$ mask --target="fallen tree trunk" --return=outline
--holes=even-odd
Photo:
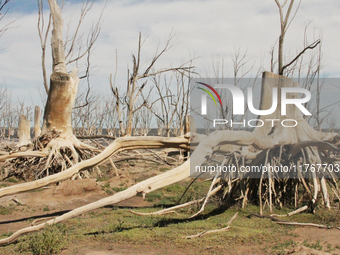
[[[39,225],[19,230],[10,237],[0,240],[0,244],[6,244],[12,242],[20,235],[39,230],[47,224],[54,224],[107,205],[114,204],[132,197],[140,193],[145,194],[180,181],[190,177],[190,164],[200,166],[224,145],[224,158],[221,164],[234,165],[239,171],[242,166],[256,165],[272,166],[287,165],[299,166],[307,164],[311,165],[325,162],[334,162],[332,151],[338,151],[339,135],[335,133],[324,133],[312,129],[305,120],[300,112],[289,105],[286,118],[294,118],[300,124],[293,128],[284,128],[279,125],[272,127],[265,125],[263,129],[257,128],[252,132],[223,130],[214,132],[208,136],[203,136],[196,149],[192,154],[189,161],[174,169],[146,180],[114,195],[76,209]],[[308,198],[312,204],[312,210],[318,198],[319,181],[322,189],[328,188],[322,177],[327,176],[329,181],[333,181],[334,176],[328,171],[317,175],[315,171],[303,171],[309,174],[304,176],[298,167],[295,180],[284,175],[280,180],[274,173],[270,183],[262,168],[260,175],[255,178],[245,174],[236,178],[223,174],[216,176],[209,190],[213,190],[215,185],[223,187],[224,191],[222,199],[227,202],[239,193],[244,201],[256,197],[265,204],[269,204],[270,197],[279,203],[285,192],[289,195],[290,187],[295,187],[295,182],[301,182],[306,190],[312,197]],[[70,178],[74,174],[108,160],[113,154],[121,150],[163,148],[171,147],[189,150],[189,136],[182,137],[172,138],[148,137],[138,137],[120,138],[116,140],[101,153],[93,158],[76,164],[63,172],[56,174],[31,182],[0,189],[0,196],[31,190]],[[266,107],[271,100],[269,91],[275,84],[268,82],[265,73],[262,85],[262,100],[261,107]],[[282,120],[282,116],[276,110],[270,118]],[[279,86],[298,86],[288,80],[287,84],[278,82]],[[326,205],[330,195],[324,190],[323,194]],[[325,145],[329,152],[325,154]],[[314,194],[309,191],[313,188]],[[293,94],[292,98],[298,96]]]
[[[27,191],[35,189],[40,188],[47,185],[69,179],[75,174],[82,170],[85,170],[93,167],[109,159],[111,156],[119,151],[125,150],[142,149],[149,148],[147,149],[166,148],[171,147],[189,150],[189,137],[181,137],[172,138],[154,137],[132,137],[118,138],[101,153],[94,157],[85,161],[83,161],[73,166],[66,170],[53,175],[48,176],[34,181],[3,188],[0,189],[0,197]],[[27,152],[29,157],[31,152]],[[21,155],[25,155],[24,151]],[[7,155],[8,158],[12,155]],[[46,156],[45,154],[41,156]]]
[[[40,224],[35,226],[25,228],[18,231],[9,237],[4,239],[0,239],[0,245],[8,244],[16,240],[19,236],[39,230],[43,228],[47,225],[54,224],[67,220],[84,213],[109,205],[115,204],[119,202],[135,196],[139,193],[143,193],[145,194],[180,181],[185,179],[190,176],[190,164],[188,160],[185,163],[178,167],[174,169],[154,177],[150,178],[114,195],[97,201],[93,203],[83,206],[50,220],[45,223]]]

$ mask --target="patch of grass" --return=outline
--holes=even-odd
[[[334,250],[331,244],[327,244],[327,247],[326,252],[330,253],[330,252]]]
[[[148,202],[153,202],[160,199],[161,197],[162,199],[163,194],[161,193],[157,193],[153,192],[148,194],[147,193],[146,198]]]
[[[160,172],[164,172],[170,169],[166,167],[163,167],[159,169]]]
[[[271,248],[272,252],[276,254],[287,254],[287,249],[292,248],[294,248],[296,246],[296,242],[295,242],[292,240],[289,240],[285,241],[281,243],[279,243],[275,245]]]
[[[112,195],[114,194],[114,191],[111,189],[107,188],[103,190],[107,193],[105,194]]]
[[[14,205],[12,204],[8,205],[10,206],[4,206],[0,205],[0,215],[8,215],[12,214],[15,209]]]
[[[43,209],[44,212],[50,211],[50,208],[47,206],[46,205]]]
[[[101,177],[97,177],[96,180],[97,182],[101,182],[109,180],[109,176],[103,176]]]
[[[102,185],[102,187],[103,189],[108,188],[110,188],[110,183],[108,182],[104,185]]]
[[[0,188],[5,187],[7,187],[10,186],[6,183],[0,183]]]
[[[112,223],[108,224],[105,228],[106,231],[112,233],[118,232],[122,232],[124,229],[123,227],[124,221],[120,219],[119,218],[117,223]]]
[[[112,187],[111,189],[116,192],[119,192],[124,190],[128,187],[123,186],[125,187]]]
[[[3,233],[0,237],[2,238],[6,238],[12,235],[14,233],[10,232],[6,232],[8,233]]]
[[[317,208],[315,213],[314,214],[310,213],[303,213],[297,214],[291,217],[292,222],[293,221],[305,223],[315,223],[324,225],[329,226],[336,226],[340,224],[340,215],[339,210],[324,210],[321,208]]]
[[[302,244],[303,245],[310,248],[317,250],[322,251],[323,247],[320,243],[320,241],[318,240],[314,243],[310,240],[304,240]]]
[[[28,236],[26,240],[20,243],[18,252],[30,252],[34,255],[50,255],[59,254],[66,245],[66,230],[65,225],[47,225],[44,230],[36,234]]]
[[[6,181],[13,183],[18,183],[18,180],[12,177],[8,178]]]
[[[185,187],[184,185],[176,184],[178,183],[171,185],[164,188],[167,192],[172,193],[183,192],[185,191]]]

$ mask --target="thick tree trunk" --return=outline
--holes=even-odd
[[[45,108],[43,129],[42,132],[43,134],[50,131],[54,131],[59,132],[63,135],[72,135],[72,120],[71,118],[72,110],[77,92],[78,87],[78,83],[77,72],[72,72],[71,75],[66,73],[58,72],[54,72],[51,76],[50,83],[50,87],[47,102]]]
[[[243,131],[220,130],[204,137],[192,154],[190,161],[186,161],[183,165],[154,177],[148,179],[114,195],[76,209],[37,226],[27,228],[18,231],[11,236],[0,240],[0,245],[12,242],[20,235],[44,228],[46,224],[54,224],[107,205],[114,204],[134,196],[140,193],[145,194],[183,180],[190,176],[190,169],[193,165],[200,166],[215,152],[223,150],[221,145],[229,145],[228,158],[224,159],[223,163],[237,165],[237,169],[241,165],[277,164],[272,159],[278,160],[278,164],[295,164],[298,170],[301,163],[318,164],[334,160],[330,152],[334,150],[338,151],[339,135],[335,133],[323,133],[312,129],[303,118],[301,112],[293,106],[288,106],[286,118],[296,119],[299,124],[293,128],[284,128],[280,125],[276,125],[272,128],[263,127],[263,132],[256,128],[253,132]],[[33,182],[15,185],[0,189],[0,197],[42,187],[52,183],[67,179],[79,171],[96,165],[112,157],[113,154],[124,149],[151,148],[157,148],[172,147],[188,149],[188,142],[185,137],[177,138],[144,138],[119,138],[96,157],[81,162],[62,172]],[[240,187],[240,181],[244,181],[255,185],[244,193],[243,199],[247,199],[248,194],[256,194],[256,188],[259,192],[259,201],[266,197],[267,193],[280,203],[282,198],[277,196],[275,185],[271,183],[275,192],[267,192],[262,188],[266,186],[266,177],[262,168],[261,173],[261,179],[253,179],[248,176],[234,179],[230,176],[228,181],[229,191],[223,194],[228,199],[235,190],[235,185]],[[299,180],[304,186],[307,193],[311,194],[309,186],[314,188],[314,196],[309,198],[314,205],[317,199],[320,185],[323,192],[325,204],[329,208],[329,197],[325,180],[322,175],[319,185],[319,178],[312,171],[313,185],[310,181],[306,186],[305,177],[299,175]],[[277,77],[273,74],[265,73],[263,84],[261,110],[267,110],[271,105],[270,88],[276,86],[269,80],[268,76]],[[290,80],[282,78],[277,80],[279,86],[298,86]],[[222,187],[220,183],[215,183],[216,177],[220,181],[227,181],[216,175],[210,188],[211,192]],[[290,185],[283,178],[282,182],[285,186],[278,185],[279,192],[288,193],[286,187]],[[277,150],[284,146],[288,150],[284,153],[277,154]],[[270,175],[271,181],[278,182],[274,175]],[[280,119],[279,110],[272,114]],[[235,152],[242,156],[237,158]],[[323,150],[323,155],[318,151]],[[213,188],[215,184],[220,186]],[[290,95],[294,97],[299,95]]]
[[[53,62],[53,72],[50,78],[50,85],[47,102],[45,107],[43,128],[42,131],[43,134],[51,131],[60,132],[60,135],[66,137],[72,135],[72,129],[71,114],[78,88],[79,80],[77,76],[78,70],[76,69],[69,74],[67,73],[62,31],[63,29],[63,22],[60,9],[55,0],[48,0],[51,12],[53,22],[53,26],[51,42]]]
[[[25,115],[20,115],[19,125],[18,129],[18,133],[19,141],[18,146],[21,146],[29,144],[30,140],[30,122]]]

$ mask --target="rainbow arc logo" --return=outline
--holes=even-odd
[[[221,106],[222,106],[222,102],[220,97],[216,90],[211,86],[205,83],[200,82],[196,82],[199,84],[205,86],[211,90],[217,97]],[[204,88],[198,87],[197,88],[205,92],[211,97],[217,107],[217,103],[215,98],[212,93],[208,90]]]

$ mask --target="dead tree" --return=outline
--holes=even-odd
[[[12,0],[0,0],[0,23],[2,20],[6,15],[8,10],[5,10],[6,5]],[[9,29],[11,28],[11,24],[12,24],[16,21],[14,20],[15,21],[10,21],[9,23],[0,26],[0,37]]]
[[[128,71],[128,78],[126,91],[124,95],[120,93],[111,75],[110,78],[110,84],[112,92],[116,99],[116,109],[120,125],[121,135],[132,136],[133,119],[133,115],[143,107],[147,102],[148,96],[144,97],[144,102],[137,106],[137,102],[141,95],[147,83],[146,78],[153,77],[159,74],[171,72],[187,72],[194,67],[182,65],[178,67],[172,68],[167,68],[154,71],[153,69],[156,63],[161,56],[171,48],[171,42],[173,38],[173,35],[170,35],[162,50],[159,52],[157,52],[145,70],[141,72],[141,52],[143,41],[142,43],[141,33],[139,33],[137,56],[133,55],[133,65],[132,72]],[[124,127],[122,113],[122,105],[126,105],[126,123]],[[142,81],[142,85],[138,83]]]
[[[210,196],[219,192],[223,201],[234,199],[241,200],[243,205],[250,199],[257,197],[262,211],[264,204],[268,204],[271,209],[274,204],[281,205],[286,197],[294,193],[296,198],[302,197],[309,201],[309,208],[313,208],[319,198],[319,187],[322,192],[322,198],[328,208],[330,203],[327,185],[333,187],[334,192],[338,192],[334,172],[326,171],[318,174],[314,171],[308,172],[310,178],[302,173],[300,166],[306,164],[339,163],[333,152],[337,152],[340,139],[339,135],[335,133],[324,133],[312,129],[304,119],[301,112],[292,105],[288,105],[286,116],[281,116],[279,109],[269,116],[273,119],[279,119],[273,127],[268,123],[260,128],[256,128],[252,131],[239,131],[225,130],[217,131],[205,137],[201,135],[191,134],[191,147],[199,141],[197,147],[191,156],[191,162],[197,166],[201,165],[216,153],[224,152],[225,158],[221,164],[233,165],[239,170],[242,166],[261,165],[295,165],[297,170],[297,178],[277,178],[274,172],[271,177],[262,170],[258,178],[250,178],[246,175],[235,178],[221,174],[215,176],[206,197],[195,202],[203,202],[202,208],[193,217],[203,212],[204,207]],[[142,137],[136,138],[119,138],[98,155],[91,159],[81,162],[62,172],[39,180],[0,189],[0,196],[9,195],[34,189],[69,178],[81,170],[105,161],[115,153],[124,149],[173,147],[188,149],[188,136],[175,138]],[[42,229],[48,224],[55,224],[104,206],[114,204],[139,194],[145,194],[183,180],[190,176],[190,162],[186,161],[185,163],[174,169],[141,182],[121,192],[71,211],[39,225],[19,230],[10,237],[0,240],[0,244],[7,244],[14,241],[21,235]],[[268,109],[272,103],[272,88],[277,86],[286,87],[295,87],[299,85],[284,77],[269,73],[263,73],[260,109]],[[300,125],[290,128],[285,128],[277,123],[286,118],[296,119]],[[151,214],[161,214],[166,211],[187,206],[193,203],[188,203]],[[300,185],[304,188],[304,192],[289,189]],[[293,98],[299,96],[292,94]],[[198,141],[198,137],[204,137]]]
[[[84,21],[93,7],[93,0],[86,0],[83,4],[81,9],[80,14],[77,25],[75,29],[71,34],[67,33],[66,38],[63,45],[66,51],[65,56],[66,65],[73,63],[78,63],[78,61],[86,57],[86,65],[85,74],[80,78],[86,78],[89,76],[91,53],[92,49],[100,34],[104,8],[102,10],[97,20],[88,31],[87,40],[85,43],[83,39],[84,35],[81,32],[81,28]],[[51,12],[47,20],[45,20],[44,15],[44,11],[43,4],[44,0],[38,0],[38,20],[37,25],[42,53],[41,63],[42,69],[44,89],[48,95],[49,87],[46,65],[46,49],[52,23],[52,14]],[[67,30],[69,33],[69,26]]]
[[[65,52],[62,30],[63,30],[63,20],[61,14],[61,10],[55,0],[48,1],[51,10],[52,32],[51,42],[52,52],[53,73],[51,74],[47,100],[44,111],[42,131],[40,136],[32,140],[32,146],[28,147],[27,151],[21,152],[13,152],[7,155],[1,156],[0,161],[5,162],[2,166],[6,173],[20,177],[26,180],[33,179],[37,179],[63,171],[76,164],[93,156],[101,150],[88,145],[81,142],[74,136],[72,126],[72,111],[77,93],[79,81],[77,74],[79,69],[74,69],[69,73],[67,69],[67,57],[71,51]],[[151,63],[145,71],[141,74],[139,73],[140,59],[141,40],[139,40],[139,52],[134,65],[134,70],[129,80],[129,89],[127,93],[130,95],[129,100],[130,110],[136,110],[133,106],[137,96],[142,91],[140,87],[136,93],[137,81],[163,72],[174,71],[185,71],[191,68],[183,67],[164,69],[154,72],[151,70],[154,64],[161,55],[168,49],[169,44],[159,53],[153,58]],[[86,171],[81,171],[81,174],[88,177],[89,173]]]
[[[337,175],[329,169],[319,173],[309,168],[308,174],[304,175],[299,166],[308,164],[316,166],[325,163],[329,165],[339,164],[339,160],[335,153],[339,151],[340,138],[338,134],[317,131],[310,127],[300,112],[292,104],[288,106],[286,116],[282,116],[280,107],[267,118],[280,120],[273,123],[268,122],[260,128],[256,128],[252,131],[241,131],[223,130],[212,133],[208,136],[196,134],[191,134],[190,145],[197,147],[189,160],[199,167],[217,153],[222,153],[224,157],[221,165],[233,165],[239,170],[242,166],[263,165],[280,165],[296,167],[296,178],[292,179],[285,176],[278,178],[275,174],[269,175],[262,169],[257,178],[251,178],[247,174],[234,178],[233,176],[220,174],[214,177],[206,197],[200,200],[202,207],[194,216],[201,214],[210,196],[219,193],[222,201],[241,200],[243,205],[249,200],[257,200],[260,205],[260,212],[267,203],[271,209],[273,204],[282,205],[285,199],[302,198],[312,210],[319,199],[323,199],[326,207],[330,207],[330,202],[327,184],[333,188],[334,192],[338,192],[336,180]],[[107,160],[119,151],[147,148],[166,148],[171,147],[189,150],[189,134],[177,138],[144,137],[125,137],[117,139],[103,151],[92,158],[79,162],[75,162],[74,147],[78,150],[94,150],[88,146],[81,143],[73,136],[71,125],[71,109],[74,101],[78,80],[76,70],[68,74],[66,68],[62,39],[62,23],[60,9],[54,0],[49,0],[53,23],[52,47],[53,57],[53,71],[44,117],[43,136],[48,138],[43,149],[8,154],[0,157],[0,161],[5,161],[10,159],[25,158],[32,160],[39,160],[47,157],[49,166],[52,158],[56,160],[56,154],[62,154],[61,148],[66,148],[70,150],[72,158],[67,157],[71,163],[65,170],[34,181],[2,188],[0,190],[0,196],[10,195],[35,189],[70,178],[76,174],[99,164]],[[107,205],[111,205],[140,194],[145,194],[180,181],[190,177],[190,161],[186,162],[180,166],[154,177],[150,178],[114,195],[76,209],[39,225],[19,230],[9,237],[0,240],[0,244],[7,244],[16,240],[20,235],[39,230],[50,224],[58,223],[79,215]],[[264,73],[262,83],[260,109],[265,111],[271,107],[273,101],[272,87],[297,87],[298,85],[288,78],[270,73]],[[286,119],[294,119],[298,121],[298,125],[290,128],[285,128],[279,123]],[[295,98],[299,95],[292,94],[291,97]],[[160,214],[164,212],[155,212],[152,214]],[[321,188],[322,195],[318,196]],[[298,187],[303,188],[303,193]],[[191,203],[186,203],[183,207]]]
[[[26,116],[24,115],[20,115],[19,122],[18,131],[17,131],[19,139],[18,145],[19,147],[22,146],[28,145],[30,141],[30,122]]]
[[[72,129],[71,114],[78,88],[79,78],[77,77],[78,69],[74,69],[72,72],[68,73],[66,66],[66,56],[64,50],[63,36],[62,32],[63,28],[63,22],[60,9],[55,0],[49,0],[49,4],[51,12],[51,17],[53,26],[51,42],[53,65],[53,72],[50,78],[50,85],[46,104],[44,114],[42,132],[40,136],[32,141],[32,148],[29,148],[30,152],[20,152],[11,154],[12,161],[7,161],[2,168],[13,168],[9,173],[21,176],[25,179],[34,178],[40,178],[46,175],[61,171],[77,163],[82,159],[86,159],[92,156],[98,150],[77,140],[73,133]],[[39,158],[32,158],[29,163],[25,162],[22,169],[14,167],[14,160],[20,165],[22,161],[21,156],[29,154],[33,157]],[[43,159],[40,156],[45,155]]]
[[[41,111],[39,106],[35,106],[34,119],[34,137],[36,138],[40,136],[41,132],[41,127],[40,123],[41,117]]]
[[[279,75],[283,75],[286,68],[295,63],[297,59],[303,55],[308,49],[314,49],[320,42],[320,40],[317,40],[311,44],[307,46],[298,54],[297,54],[295,58],[286,64],[283,63],[284,59],[284,55],[283,50],[285,36],[288,29],[298,10],[301,2],[301,0],[300,1],[292,18],[290,20],[290,16],[293,8],[294,2],[296,0],[290,0],[289,5],[285,14],[284,13],[284,8],[287,3],[287,0],[285,0],[283,4],[282,3],[281,5],[279,0],[275,0],[277,6],[278,6],[280,17],[280,35],[278,41],[278,73]],[[272,67],[273,65],[273,58],[272,60]]]

